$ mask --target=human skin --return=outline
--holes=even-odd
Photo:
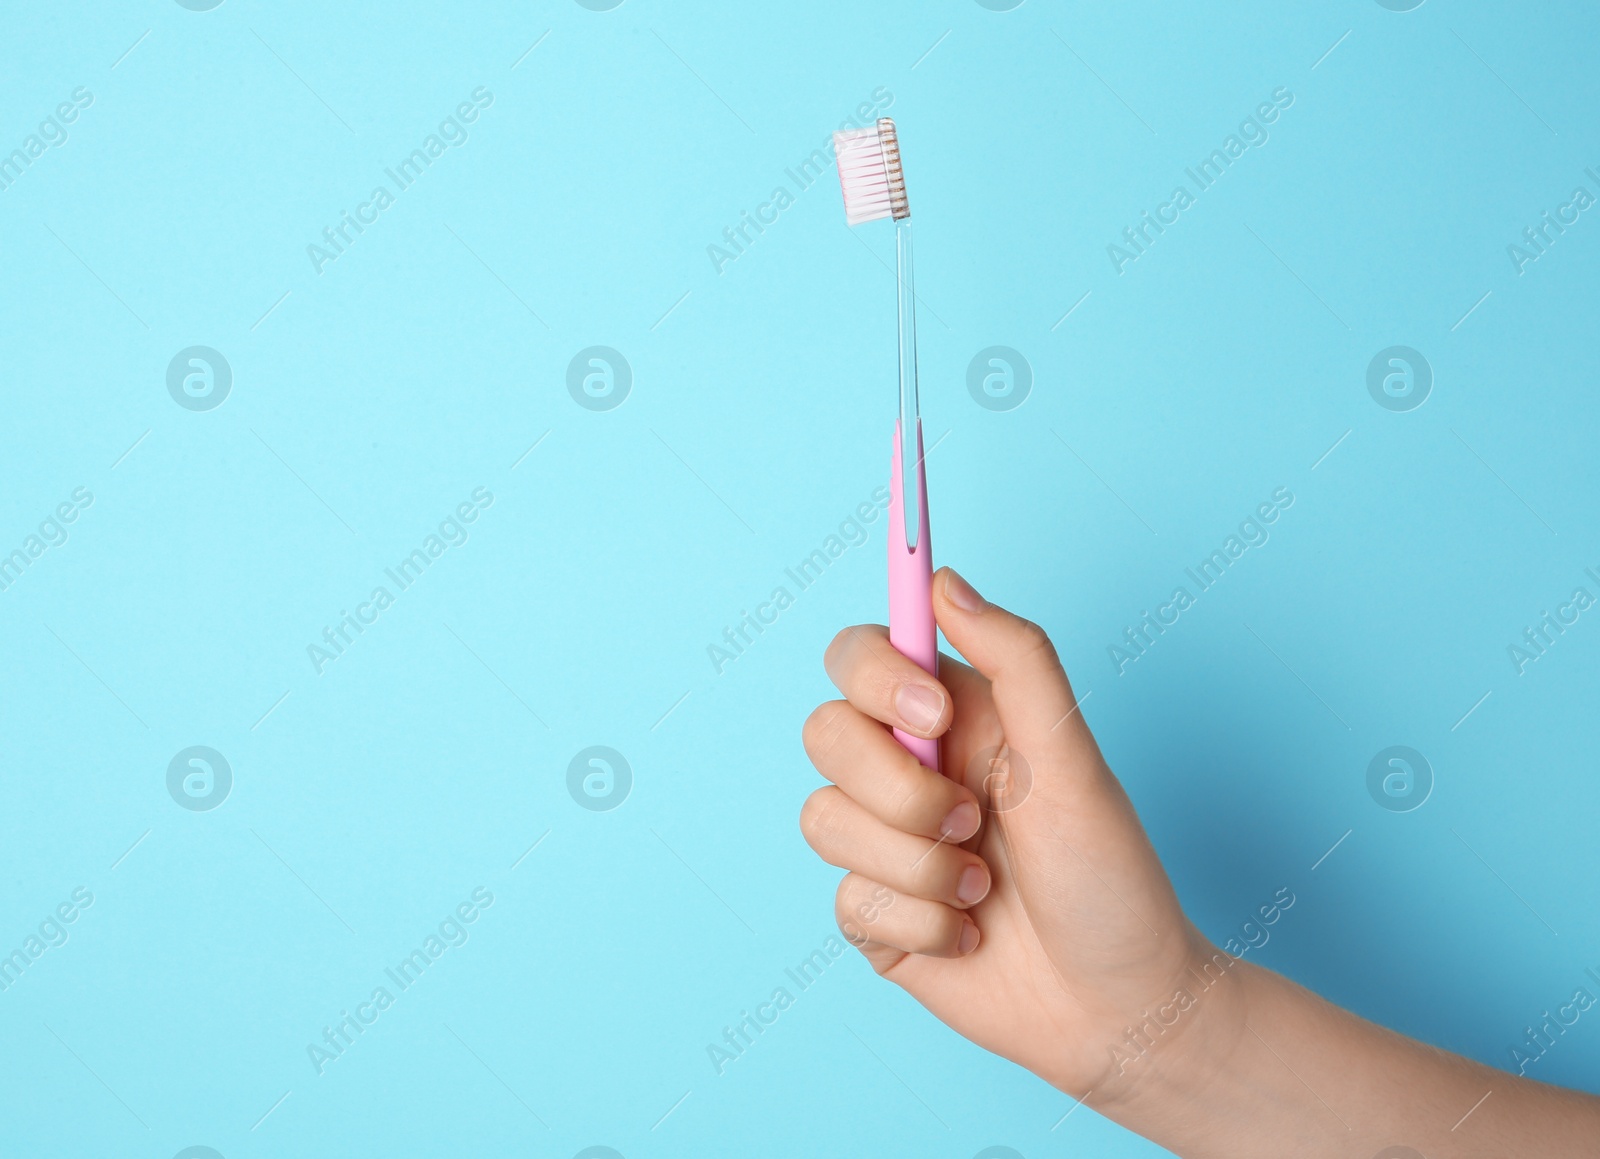
[[[948,567],[934,577],[934,611],[946,639],[970,664],[942,655],[937,680],[894,651],[882,626],[847,627],[829,645],[824,667],[845,698],[821,704],[802,732],[808,757],[828,782],[803,805],[800,829],[821,858],[848,871],[836,892],[835,919],[878,974],[901,986],[956,1032],[1028,1069],[1105,1116],[1189,1159],[1373,1158],[1391,1148],[1412,1148],[1429,1158],[1526,1156],[1555,1159],[1600,1155],[1600,1099],[1510,1075],[1404,1037],[1339,1009],[1282,976],[1219,951],[1189,922],[1128,798],[1098,750],[1048,636],[1035,625],[985,600]],[[940,740],[944,777],[922,766],[895,742],[886,725]]]

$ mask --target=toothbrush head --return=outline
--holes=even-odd
[[[833,137],[838,170],[848,223],[852,226],[891,216],[896,220],[908,218],[910,213],[895,125],[891,118],[880,118],[872,128],[834,132]]]

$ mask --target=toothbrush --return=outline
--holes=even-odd
[[[937,675],[936,627],[932,607],[932,566],[922,433],[918,400],[912,249],[910,212],[894,120],[881,117],[872,128],[835,132],[834,145],[847,219],[850,226],[892,217],[895,226],[897,259],[899,355],[899,412],[892,445],[888,540],[888,575],[890,644],[931,675]],[[895,728],[894,737],[926,767],[939,771],[938,740],[916,737]],[[915,433],[915,461],[907,462],[903,443]]]

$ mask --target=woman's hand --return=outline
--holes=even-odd
[[[1283,978],[1216,949],[1188,922],[1125,794],[1101,757],[1047,636],[1036,626],[986,602],[954,572],[943,568],[934,580],[934,612],[946,637],[973,666],[942,656],[937,680],[894,651],[882,626],[845,629],[828,648],[824,665],[846,699],[822,704],[804,725],[805,750],[830,785],[812,794],[802,810],[801,829],[820,857],[849,871],[838,888],[835,918],[879,974],[899,984],[960,1034],[1030,1070],[1107,1116],[1187,1157],[1212,1157],[1535,1156],[1548,1159],[1600,1155],[1600,1100],[1487,1068],[1367,1023]],[[921,765],[895,742],[887,726],[942,740],[943,776]]]
[[[819,772],[833,784],[812,794],[801,814],[801,831],[820,857],[848,871],[836,895],[836,920],[880,974],[903,987],[957,1032],[1039,1074],[1060,1088],[1101,1108],[1136,1087],[1145,1050],[1177,1057],[1182,1039],[1204,1033],[1211,1051],[1243,1024],[1221,985],[1206,993],[1206,1010],[1176,997],[1197,992],[1216,951],[1190,926],[1129,801],[1097,749],[1050,641],[1039,627],[983,600],[957,573],[943,568],[934,581],[934,610],[945,636],[975,667],[942,656],[937,681],[893,649],[882,626],[847,628],[826,653],[825,668],[846,699],[822,704],[804,724],[804,747]],[[944,777],[921,765],[892,739],[890,725],[921,736],[941,737]],[[1152,1018],[1158,1027],[1143,1034],[1149,1048],[1127,1033]]]

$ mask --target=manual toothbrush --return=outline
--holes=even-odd
[[[894,219],[897,257],[899,356],[899,408],[892,448],[888,540],[889,627],[891,645],[932,675],[937,675],[936,627],[932,607],[932,567],[922,433],[918,400],[910,211],[894,120],[881,117],[872,128],[835,132],[834,145],[848,223],[852,226],[888,217]],[[939,770],[938,740],[916,737],[895,728],[894,737],[926,767]],[[903,453],[903,437],[915,431],[915,460],[908,464]]]

